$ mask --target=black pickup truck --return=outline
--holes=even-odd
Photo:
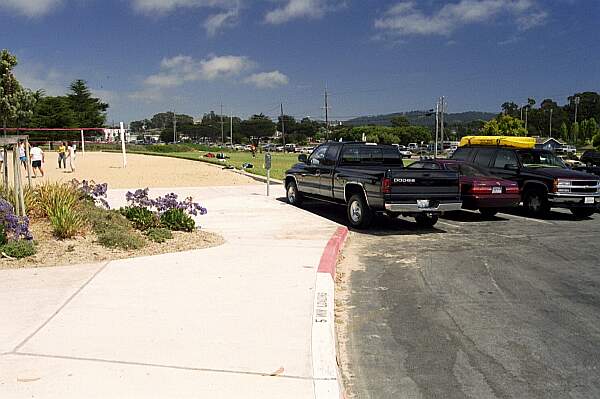
[[[442,170],[412,170],[404,168],[401,155],[396,147],[387,145],[377,145],[358,142],[330,142],[318,146],[309,157],[303,154],[298,157],[300,162],[287,171],[285,182],[287,200],[290,204],[299,205],[304,197],[346,205],[348,222],[352,227],[365,228],[369,226],[375,213],[385,213],[393,217],[402,216],[413,216],[418,224],[425,227],[434,226],[442,212],[461,209],[459,177],[457,172]]]

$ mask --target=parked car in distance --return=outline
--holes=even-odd
[[[510,208],[518,206],[521,200],[520,190],[517,183],[512,181],[499,178],[492,175],[477,166],[460,161],[440,159],[435,160],[425,160],[417,161],[408,166],[407,169],[437,170],[450,170],[459,172],[461,188],[461,198],[463,202],[462,209],[477,210],[486,217],[492,217],[502,209]]]
[[[419,145],[416,143],[409,143],[408,146],[408,150],[413,151],[417,151],[419,149]]]
[[[576,151],[576,147],[571,145],[565,145],[561,147],[559,147],[556,151],[557,153],[562,154],[566,154],[575,155],[577,150]]]
[[[559,157],[547,150],[531,148],[514,148],[507,145],[503,146],[495,145],[466,145],[458,148],[451,159],[465,161],[474,164],[496,176],[516,182],[521,190],[523,203],[528,214],[535,217],[543,217],[553,208],[567,208],[578,218],[584,218],[593,215],[600,205],[600,179],[595,175],[569,169]]]
[[[583,172],[591,173],[597,176],[600,176],[600,152],[595,151],[591,150],[586,150],[582,155],[580,160],[584,166],[576,167],[577,170],[585,171]]]
[[[412,170],[404,167],[401,156],[395,146],[370,144],[359,142],[328,142],[317,147],[308,158],[305,154],[298,155],[299,162],[286,172],[285,185],[288,204],[299,205],[303,198],[311,198],[330,203],[345,205],[350,226],[358,228],[367,228],[376,213],[386,213],[393,218],[401,215],[414,217],[418,225],[430,227],[436,224],[439,215],[445,211],[457,210],[461,209],[459,177],[457,171],[443,170]]]

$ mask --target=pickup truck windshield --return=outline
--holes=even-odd
[[[564,162],[558,157],[552,153],[548,151],[518,151],[518,155],[521,162],[525,167],[549,167],[566,168]]]

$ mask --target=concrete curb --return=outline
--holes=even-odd
[[[264,183],[268,182],[266,176],[259,175],[247,172],[248,171],[237,169],[224,169],[253,179],[260,182]],[[275,179],[271,178],[270,181],[271,184],[283,184],[283,180]]]
[[[336,399],[345,398],[343,386],[338,367],[334,307],[336,265],[339,254],[343,247],[348,235],[348,229],[344,227],[339,227],[328,243],[321,258],[316,278],[312,326],[312,353],[315,399]]]

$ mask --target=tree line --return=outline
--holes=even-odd
[[[513,102],[506,102],[501,105],[502,113],[496,118],[486,123],[482,131],[487,134],[504,134],[536,136],[557,138],[570,143],[581,145],[593,142],[600,132],[599,120],[600,122],[600,95],[595,92],[580,92],[568,97],[565,105],[560,105],[552,99],[543,99],[536,108],[536,100],[530,97],[525,105],[519,105]]]

